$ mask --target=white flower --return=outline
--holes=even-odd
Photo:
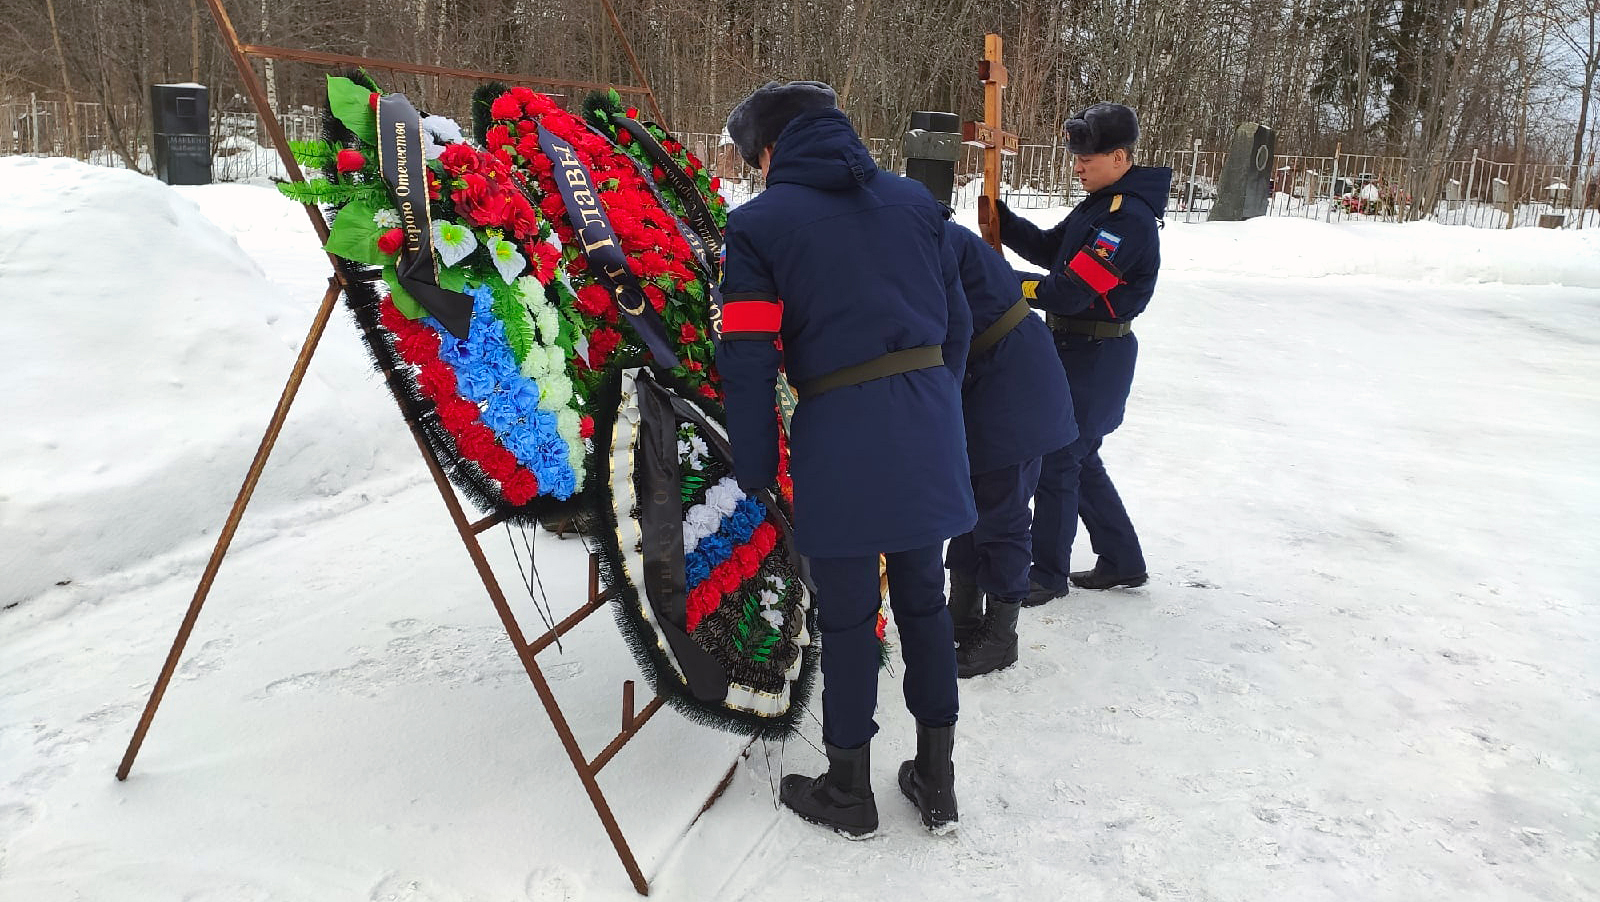
[[[559,412],[566,407],[573,394],[573,385],[570,378],[561,370],[555,370],[545,377],[541,384],[542,392],[540,402],[541,407]]]
[[[444,266],[453,266],[477,248],[478,244],[477,238],[470,228],[459,224],[442,220],[434,220],[432,224],[432,235],[435,247]]]
[[[373,216],[374,223],[380,228],[387,229],[401,227],[401,220],[398,211],[392,208],[384,208],[377,211]]]
[[[728,516],[736,510],[738,504],[745,496],[732,479],[725,478],[716,485],[711,487],[707,493],[706,503],[715,509],[723,516]]]
[[[781,632],[783,628],[784,618],[782,611],[769,608],[761,611],[760,616],[767,621],[774,630]]]
[[[460,125],[450,118],[436,115],[429,115],[419,120],[422,128],[436,137],[441,141],[451,143],[462,143],[465,139]]]
[[[552,347],[559,336],[559,317],[555,309],[547,304],[543,304],[535,308],[535,320],[539,333],[541,342]]]
[[[500,238],[490,240],[487,246],[496,269],[507,283],[513,283],[526,266],[526,261],[513,242]]]
[[[521,374],[533,380],[542,382],[549,372],[547,364],[548,360],[547,356],[542,353],[542,349],[536,347],[530,349],[520,368]]]
[[[692,449],[688,441],[680,438],[677,444],[679,463],[687,463],[691,460],[692,454]]]
[[[460,126],[452,120],[439,116],[428,116],[421,119],[422,133],[425,159],[430,160],[438,159],[444,151],[444,144],[461,143],[464,139]]]

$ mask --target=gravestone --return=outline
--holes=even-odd
[[[1266,214],[1271,196],[1271,180],[1275,150],[1275,136],[1273,130],[1257,123],[1246,122],[1236,130],[1222,175],[1215,202],[1208,216],[1208,221],[1238,221]]]
[[[905,176],[922,183],[938,201],[947,205],[951,203],[954,184],[955,164],[961,152],[960,118],[952,113],[920,111],[911,114],[910,130],[903,137],[903,154],[906,161]]]
[[[157,84],[150,87],[153,128],[153,156],[156,176],[169,185],[208,185],[212,179],[209,131],[208,90],[204,85],[192,84]]]
[[[1497,205],[1506,203],[1509,195],[1508,184],[1506,180],[1499,178],[1494,178],[1491,182],[1491,202]]]

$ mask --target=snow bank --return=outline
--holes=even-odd
[[[1239,276],[1280,277],[1318,277],[1342,275],[1365,275],[1436,284],[1501,283],[1511,285],[1558,285],[1592,288],[1600,287],[1600,230],[1481,229],[1424,222],[1401,224],[1366,222],[1329,223],[1293,217],[1261,217],[1239,223],[1169,222],[1162,234],[1163,272],[1224,273]],[[1069,211],[1060,207],[1046,210],[1018,210],[1019,214],[1047,228],[1057,224]],[[964,211],[963,221],[975,224],[975,211]]]
[[[115,571],[219,529],[295,357],[321,292],[288,295],[189,199],[150,177],[61,159],[0,158],[0,191],[10,200],[0,224],[0,295],[7,299],[0,340],[10,350],[8,389],[0,399],[0,533],[5,534],[0,605],[27,598],[55,583]],[[328,497],[374,477],[415,468],[416,454],[394,460],[409,444],[409,434],[373,378],[349,380],[350,371],[361,365],[361,348],[330,336],[319,355],[343,359],[337,388],[314,375],[297,404],[257,495],[255,512]],[[262,189],[231,187],[230,204],[241,219],[297,214],[312,251],[316,249],[302,210]]]

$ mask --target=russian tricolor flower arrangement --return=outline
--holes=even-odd
[[[384,95],[365,77],[331,78],[324,140],[293,144],[297,160],[322,174],[310,182],[279,185],[287,197],[321,205],[331,220],[327,251],[341,259],[347,299],[375,360],[451,481],[481,509],[526,524],[558,504],[580,505],[625,637],[659,694],[696,719],[739,732],[776,737],[793,731],[816,667],[807,624],[809,601],[788,536],[787,508],[778,491],[744,493],[732,479],[710,328],[725,207],[697,162],[655,125],[646,134],[672,175],[619,149],[616,128],[595,128],[532,89],[492,86],[478,92],[476,145],[449,119],[419,114],[402,95]],[[611,125],[596,109],[623,115],[614,95],[598,95],[589,101],[590,121]]]

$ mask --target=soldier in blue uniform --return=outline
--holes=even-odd
[[[1047,232],[998,205],[1002,242],[1029,262],[1048,269],[1045,277],[1024,280],[1024,293],[1032,305],[1044,311],[1069,381],[1079,434],[1075,441],[1045,458],[1035,498],[1032,586],[1024,604],[1038,605],[1067,593],[1070,584],[1089,589],[1142,585],[1147,579],[1146,563],[1133,526],[1100,457],[1101,440],[1121,424],[1138,353],[1131,322],[1143,312],[1153,292],[1160,266],[1158,229],[1171,186],[1171,169],[1132,165],[1132,149],[1139,135],[1135,112],[1120,104],[1098,102],[1064,124],[1070,150],[1075,156],[1075,172],[1089,194],[1056,226]],[[1068,566],[1078,518],[1083,518],[1097,559],[1094,568],[1073,573]]]
[[[1038,482],[1043,456],[1068,445],[1078,436],[1068,384],[1044,321],[1031,312],[1018,278],[1002,256],[969,229],[948,222],[973,320],[973,336],[962,393],[971,481],[978,514],[976,528],[950,542],[945,560],[950,572],[950,609],[954,623],[959,677],[971,677],[1007,667],[1018,660],[1017,620],[1021,604],[1029,592],[1031,502]]]
[[[829,770],[817,777],[784,776],[779,798],[802,817],[856,837],[870,835],[878,824],[869,771],[878,671],[879,554],[886,557],[890,599],[905,662],[904,695],[917,724],[917,757],[900,765],[899,784],[931,831],[949,831],[957,819],[951,751],[958,708],[955,655],[941,564],[942,542],[970,530],[975,521],[962,421],[960,386],[971,336],[971,320],[940,205],[917,183],[878,170],[827,86],[816,82],[770,83],[733,109],[727,127],[743,158],[766,175],[767,189],[729,215],[716,362],[723,379],[736,479],[746,490],[770,486],[779,465],[773,391],[781,363],[800,397],[790,432],[796,544],[809,561],[822,646],[823,734]]]

